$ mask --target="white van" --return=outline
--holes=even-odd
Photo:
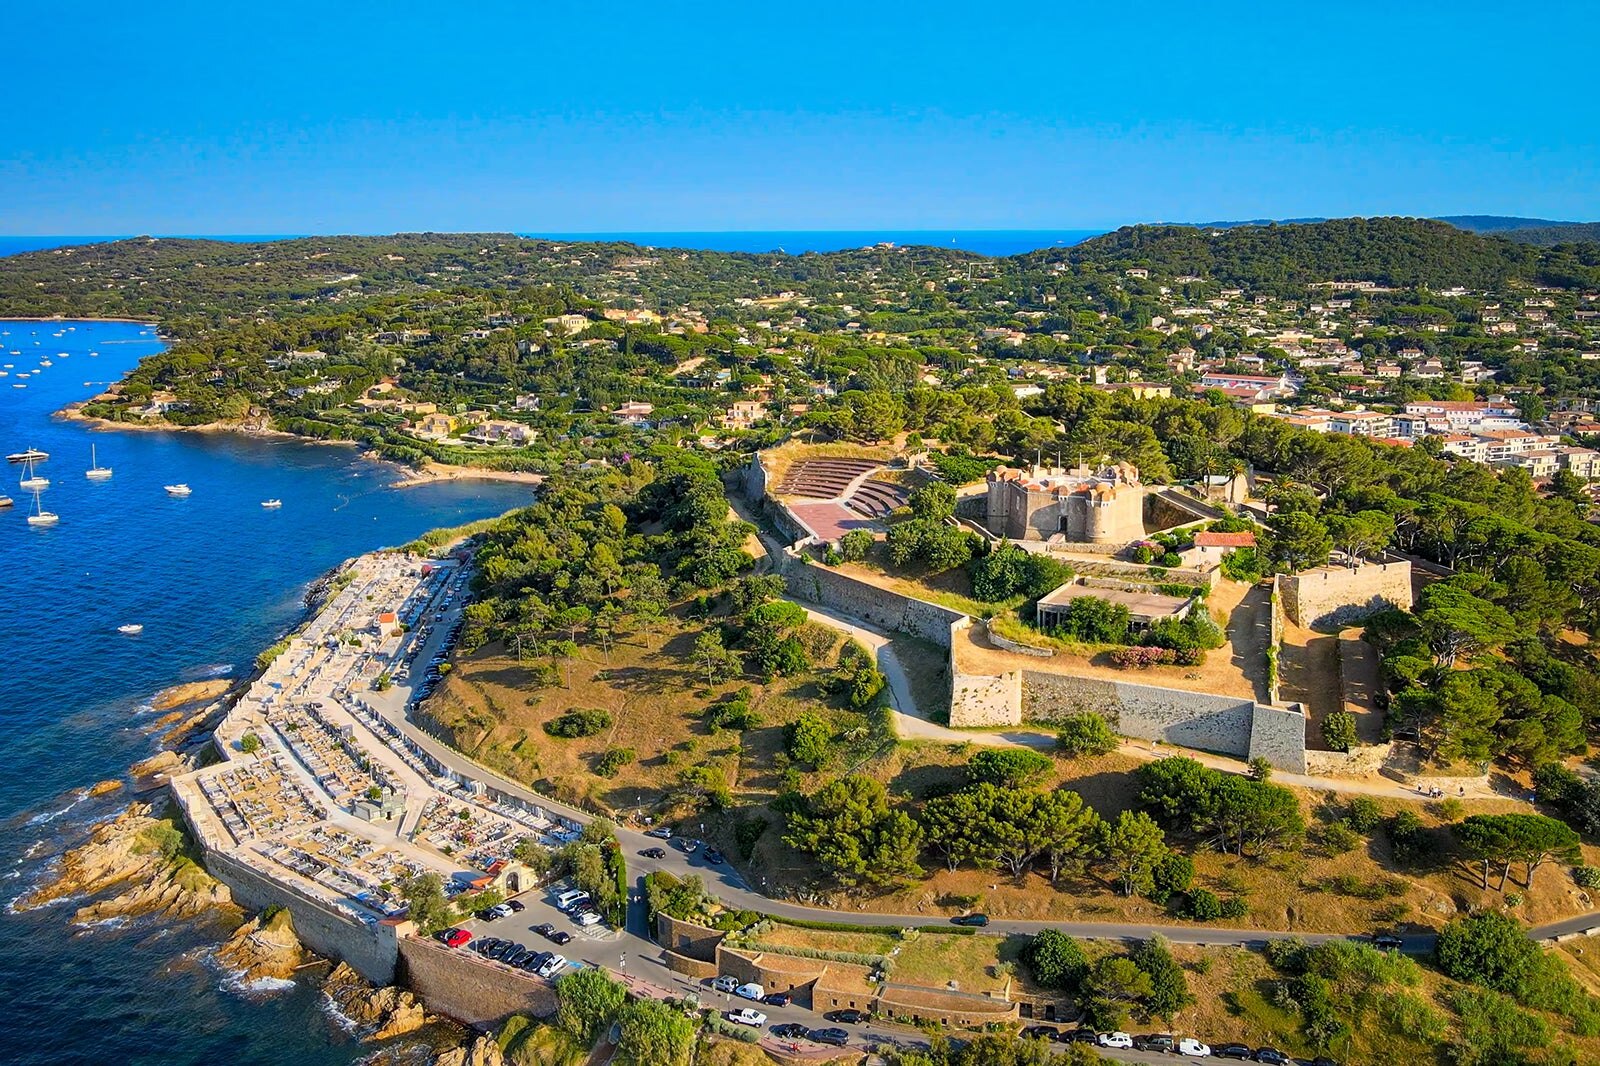
[[[579,889],[570,889],[562,892],[555,897],[554,903],[561,911],[568,911],[576,904],[589,902],[590,898],[588,893]]]

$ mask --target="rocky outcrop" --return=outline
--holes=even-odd
[[[175,917],[192,916],[232,902],[228,890],[185,854],[187,838],[176,820],[155,817],[149,804],[135,803],[115,818],[94,827],[86,842],[64,853],[54,879],[18,902],[23,910],[74,896],[94,896],[122,886],[124,890],[114,896],[98,899],[78,910],[76,920],[92,921],[157,912]]]
[[[89,797],[98,797],[118,791],[125,786],[121,780],[107,779],[99,782],[89,788],[88,793]]]
[[[480,1035],[468,1043],[442,1052],[433,1059],[434,1066],[505,1066],[506,1061],[500,1047],[492,1037],[485,1035]]]
[[[216,952],[216,960],[228,970],[237,972],[241,980],[248,983],[267,978],[285,980],[291,978],[297,969],[307,961],[308,955],[295,934],[290,913],[281,909],[267,915],[258,916],[238,928]]]
[[[340,963],[329,975],[322,988],[337,1008],[360,1032],[364,1041],[379,1041],[420,1029],[429,1020],[422,1005],[412,993],[393,986],[375,988],[347,964]]]
[[[223,695],[233,686],[234,682],[226,679],[215,679],[180,684],[167,688],[156,695],[151,702],[151,708],[156,711],[166,711],[204,701],[212,701]]]
[[[192,761],[174,751],[164,750],[151,757],[135,764],[131,769],[137,791],[145,791],[164,786],[173,777],[186,773],[194,768]]]

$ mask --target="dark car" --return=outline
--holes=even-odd
[[[1320,1056],[1308,1062],[1307,1066],[1338,1066],[1336,1061],[1324,1056]]]
[[[809,1039],[815,1042],[843,1047],[847,1045],[850,1036],[845,1030],[837,1028],[823,1028],[809,1031]]]
[[[526,949],[517,949],[501,957],[500,961],[511,967],[519,967],[533,954]]]
[[[1085,1043],[1094,1044],[1097,1040],[1098,1032],[1091,1028],[1080,1028],[1063,1033],[1063,1040],[1068,1043]]]
[[[1133,1042],[1134,1048],[1138,1050],[1165,1052],[1173,1052],[1176,1047],[1176,1039],[1169,1034],[1148,1034],[1134,1037]]]
[[[1052,1026],[1034,1025],[1021,1030],[1020,1036],[1027,1039],[1054,1040],[1058,1038],[1059,1031]]]
[[[521,901],[514,899],[506,900],[506,905],[510,908],[513,913],[519,913],[525,910],[525,906]]]
[[[779,1007],[784,1007],[789,1006],[792,1000],[792,995],[788,992],[775,992],[763,996],[760,1001],[764,1004]]]
[[[558,945],[564,945],[570,942],[572,938],[571,934],[563,930],[557,930],[549,936],[550,941]]]
[[[1252,1056],[1252,1049],[1245,1045],[1232,1043],[1212,1047],[1212,1057],[1227,1058],[1242,1060],[1249,1060]]]
[[[725,857],[718,849],[709,847],[704,851],[704,856],[707,862],[713,864],[721,864],[725,861]]]
[[[979,927],[986,927],[989,923],[989,918],[986,914],[975,913],[955,917],[951,919],[951,923],[958,926]]]
[[[1405,945],[1401,937],[1391,934],[1379,934],[1372,937],[1374,946],[1380,950],[1391,951],[1397,951]]]
[[[1268,1047],[1261,1047],[1255,1052],[1254,1061],[1261,1063],[1271,1064],[1271,1066],[1292,1066],[1292,1061],[1289,1056],[1276,1048]]]
[[[869,1021],[871,1017],[869,1012],[851,1008],[831,1011],[824,1014],[825,1020],[832,1022],[850,1024],[857,1024]]]
[[[642,850],[639,854],[643,857],[654,859],[661,859],[665,857],[666,853],[664,849],[660,847],[651,847]]]
[[[796,1023],[783,1023],[771,1027],[769,1031],[772,1036],[782,1039],[806,1038],[808,1034],[807,1028],[803,1025]]]
[[[542,923],[533,927],[529,931],[548,938],[556,931],[556,927],[550,923]]]
[[[492,922],[498,920],[502,915],[491,907],[481,909],[475,912],[475,916],[478,920],[486,922]]]

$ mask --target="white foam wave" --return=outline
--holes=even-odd
[[[247,998],[271,995],[295,988],[295,981],[270,977],[246,979],[245,971],[227,967],[217,958],[216,949],[203,950],[201,957],[207,966],[220,975],[219,987],[224,991]]]
[[[68,813],[89,797],[87,790],[79,790],[73,794],[73,799],[65,806],[56,810],[40,812],[29,818],[26,824],[31,825],[40,825],[52,822]]]

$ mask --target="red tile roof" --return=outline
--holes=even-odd
[[[1194,539],[1194,545],[1202,547],[1233,547],[1254,546],[1256,542],[1255,534],[1248,532],[1202,532],[1197,534]]]

